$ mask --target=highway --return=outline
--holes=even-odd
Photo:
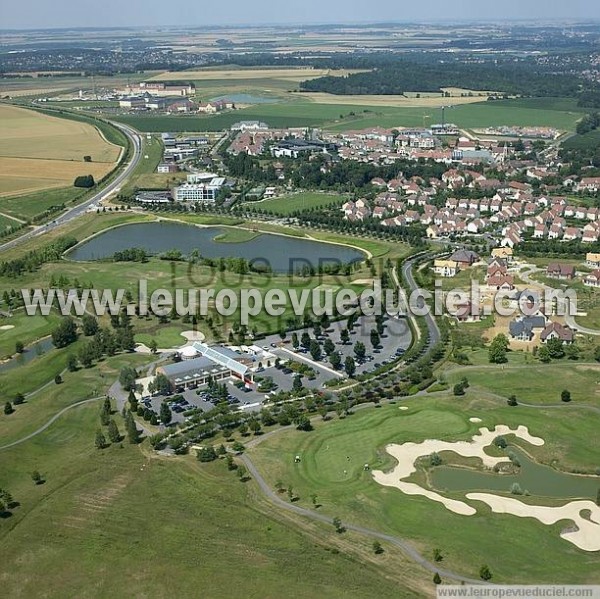
[[[121,130],[128,138],[131,141],[133,154],[130,160],[116,177],[107,185],[103,187],[86,200],[63,213],[54,220],[43,225],[37,227],[12,240],[0,245],[0,252],[14,248],[27,240],[44,234],[71,221],[87,211],[91,205],[98,203],[101,199],[118,189],[122,184],[132,173],[142,158],[142,139],[139,133],[130,127],[117,122],[111,122],[111,124]]]

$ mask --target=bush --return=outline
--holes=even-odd
[[[81,188],[90,188],[94,186],[95,182],[93,177],[90,173],[89,175],[85,175],[76,177],[73,186]]]

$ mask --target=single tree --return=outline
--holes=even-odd
[[[62,384],[63,380],[61,375],[59,374],[57,374],[54,379],[55,384],[60,385],[58,384]]]
[[[366,356],[366,348],[365,344],[361,341],[357,341],[355,345],[353,350],[356,358],[359,362],[363,362]]]
[[[15,346],[15,352],[19,354],[22,354],[24,351],[25,347],[22,341],[16,341]]]
[[[561,401],[567,403],[571,401],[571,394],[569,390],[563,390],[561,393]]]
[[[434,575],[433,580],[434,584],[438,585],[441,584],[442,580],[439,573],[437,571]]]
[[[349,343],[350,339],[350,334],[348,329],[343,329],[340,334],[340,338],[343,345]]]
[[[335,345],[332,340],[328,337],[325,341],[323,347],[324,353],[328,356],[330,356],[335,349]]]
[[[433,553],[433,557],[434,561],[438,563],[444,560],[442,551],[438,548],[434,548]]]
[[[297,350],[298,349],[300,344],[298,336],[296,332],[293,332],[292,335],[292,346],[294,350]]]
[[[103,450],[106,446],[106,439],[104,435],[100,429],[98,429],[96,433],[95,441],[95,445],[96,449]]]
[[[121,436],[117,425],[114,419],[110,419],[108,426],[107,432],[109,438],[112,443],[117,443],[121,441]]]
[[[351,356],[347,356],[345,359],[344,366],[345,371],[348,377],[352,378],[354,375],[356,371],[356,365],[354,360]]]
[[[171,410],[166,402],[162,402],[160,408],[160,421],[165,425],[170,423],[172,419],[172,414]]]
[[[20,405],[24,403],[25,402],[25,398],[24,394],[19,392],[15,396],[13,402],[14,405]]]
[[[503,334],[498,334],[492,341],[489,348],[489,362],[492,363],[499,364],[507,362],[507,353],[509,345],[508,338]]]
[[[488,581],[492,579],[492,574],[488,566],[486,565],[482,565],[479,571],[480,578],[485,581]]]
[[[376,329],[372,329],[370,333],[370,340],[373,347],[374,348],[375,348],[379,347],[380,343],[380,335]]]
[[[381,544],[378,540],[375,540],[372,545],[374,553],[377,555],[381,554],[384,552],[383,548]]]
[[[67,357],[67,368],[69,372],[73,372],[77,370],[77,359],[74,354],[69,354]]]
[[[336,351],[335,351],[330,354],[329,359],[331,365],[333,369],[338,370],[340,367],[342,362],[341,355]]]
[[[32,480],[36,485],[40,485],[44,482],[45,482],[43,477],[42,476],[39,471],[35,470],[31,473],[31,476]]]
[[[14,411],[14,409],[10,401],[7,401],[4,406],[4,413],[5,415],[9,415],[13,413]]]

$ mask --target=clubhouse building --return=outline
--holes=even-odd
[[[242,380],[247,384],[252,384],[255,371],[260,368],[268,368],[274,366],[276,357],[269,352],[257,346],[244,346],[238,349],[221,346],[209,346],[204,343],[197,342],[192,345],[184,347],[178,352],[180,360],[174,363],[161,366],[157,368],[157,374],[163,374],[168,378],[173,389],[179,392],[207,384],[209,380],[220,381],[231,378]]]

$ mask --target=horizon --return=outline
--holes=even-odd
[[[173,8],[155,0],[133,0],[125,6],[116,0],[106,0],[101,15],[93,14],[94,23],[90,22],[90,7],[74,0],[60,0],[49,6],[44,0],[30,0],[24,3],[3,6],[1,32],[76,29],[122,29],[156,27],[163,28],[200,28],[204,27],[229,28],[275,27],[298,26],[435,24],[445,22],[449,24],[509,22],[588,22],[600,19],[600,6],[587,0],[575,0],[567,6],[562,2],[533,0],[525,5],[518,0],[507,0],[502,6],[486,5],[470,0],[451,5],[441,0],[430,0],[426,6],[399,6],[392,0],[377,0],[367,6],[357,1],[330,0],[327,4],[314,0],[307,0],[302,6],[274,5],[266,0],[255,0],[251,3],[234,1],[224,6]]]

